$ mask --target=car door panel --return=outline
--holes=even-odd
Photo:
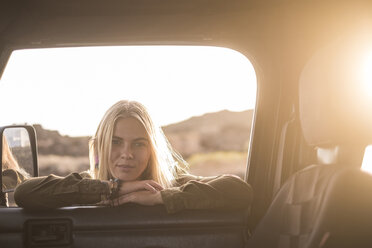
[[[0,243],[10,247],[55,247],[116,247],[120,246],[129,247],[224,247],[228,245],[234,247],[244,247],[247,237],[247,226],[248,212],[244,210],[231,211],[213,210],[188,210],[173,214],[168,214],[163,206],[148,207],[132,204],[120,207],[109,207],[89,206],[69,207],[52,210],[27,210],[19,208],[6,208],[0,209],[1,220],[0,227]]]

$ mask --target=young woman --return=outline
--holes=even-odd
[[[90,173],[73,173],[66,177],[59,177],[54,175],[28,179],[16,188],[15,195],[15,201],[20,207],[31,208],[53,208],[81,204],[100,204],[118,206],[129,202],[146,205],[164,204],[167,211],[171,213],[186,209],[226,208],[228,209],[249,207],[252,197],[252,190],[250,186],[238,177],[230,175],[223,175],[215,177],[198,177],[185,173],[185,161],[171,147],[160,127],[154,125],[147,111],[143,105],[137,102],[124,100],[116,103],[106,112],[98,127],[96,134],[90,141],[90,160],[91,168]]]

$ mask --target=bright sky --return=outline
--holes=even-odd
[[[233,111],[241,111],[254,108],[256,97],[256,77],[253,67],[246,57],[231,49],[215,47],[146,46],[128,46],[126,47],[104,47],[45,49],[22,50],[13,52],[0,82],[0,117],[0,125],[19,124],[40,124],[47,129],[58,130],[61,134],[73,136],[93,135],[105,111],[118,100],[125,99],[137,100],[146,106],[157,124],[164,125],[181,121],[194,116],[226,109]]]

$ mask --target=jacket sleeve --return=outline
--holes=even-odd
[[[238,177],[233,175],[223,175],[215,177],[198,177],[190,175],[186,175],[176,180],[175,187],[162,190],[161,193],[164,204],[168,213],[174,213],[186,209],[210,209],[214,208],[225,209],[231,209],[248,208],[252,202],[253,194],[252,187]]]
[[[31,178],[25,181],[16,187],[14,194],[15,201],[20,207],[37,209],[44,208],[55,208],[80,204],[93,204],[99,202],[101,199],[101,195],[109,193],[109,187],[106,183],[99,180],[88,178],[83,178],[86,174],[73,173],[65,177],[60,177],[55,175],[51,175],[43,177]]]

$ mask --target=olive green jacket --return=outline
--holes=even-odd
[[[238,177],[229,175],[223,175],[215,177],[198,177],[191,175],[183,175],[174,181],[173,187],[162,190],[161,195],[167,212],[174,213],[186,209],[207,209],[218,208],[227,209],[248,208],[252,200],[252,190],[250,186]],[[14,196],[16,203],[21,207],[38,209],[55,208],[74,205],[95,204],[101,201],[102,194],[108,194],[109,190],[107,183],[104,183],[99,180],[91,178],[88,173],[73,173],[65,177],[60,177],[55,175],[51,175],[44,177],[32,178],[25,181],[16,188]]]

